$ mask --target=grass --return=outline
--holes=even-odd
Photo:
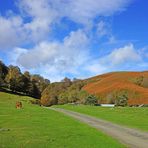
[[[117,141],[110,137],[91,127],[61,113],[46,109],[35,105],[29,104],[28,100],[32,99],[32,98],[21,96],[14,95],[0,92],[0,147],[3,148],[42,148],[74,148],[78,147],[85,148],[120,148],[125,147]],[[15,109],[15,102],[19,100],[23,101],[23,109]]]
[[[58,107],[74,111],[81,113],[82,113],[93,116],[99,118],[107,120],[118,124],[127,126],[132,128],[136,128],[144,131],[148,131],[148,108],[144,107],[143,108],[131,107],[117,107],[113,108],[99,107],[95,106],[77,105],[58,105],[54,107]]]

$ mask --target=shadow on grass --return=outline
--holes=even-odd
[[[26,96],[33,97],[31,96],[30,96],[21,92],[19,92],[13,91],[7,88],[1,87],[0,88],[0,92],[3,92],[16,95],[22,96]]]

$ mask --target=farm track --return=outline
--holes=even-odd
[[[118,140],[122,143],[128,147],[133,148],[148,148],[148,134],[147,132],[143,132],[135,129],[133,129],[126,127],[115,124],[107,121],[90,116],[75,112],[63,109],[57,108],[51,108],[51,107],[47,109],[50,109],[56,111],[61,112],[76,119],[89,125],[101,131],[102,131],[107,134]]]

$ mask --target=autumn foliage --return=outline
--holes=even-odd
[[[148,71],[144,71],[146,72],[117,72],[109,73],[101,75],[87,79],[87,85],[84,86],[83,89],[92,94],[94,94],[100,98],[101,103],[115,103],[115,100],[121,96],[126,95],[127,97],[128,105],[144,104],[148,104]]]

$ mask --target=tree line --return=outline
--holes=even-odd
[[[86,81],[77,79],[71,80],[69,78],[65,78],[60,82],[58,82],[50,84],[43,92],[41,98],[41,103],[45,106],[50,106],[56,104],[65,104],[69,103],[82,104],[86,104],[93,105],[97,104],[97,101],[99,99],[95,96],[94,95],[90,94],[83,90],[83,86],[86,85]]]
[[[17,92],[22,93],[29,96],[40,99],[41,95],[41,94],[46,87],[50,84],[50,81],[48,79],[44,79],[42,76],[35,74],[36,75],[32,75],[27,71],[26,70],[23,74],[21,71],[19,67],[17,66],[12,66],[14,65],[6,66],[1,60],[0,63],[0,88],[11,90],[13,92]]]
[[[46,79],[41,76],[36,74],[32,75],[27,71],[26,70],[23,74],[21,71],[19,67],[17,66],[12,66],[14,65],[6,66],[1,60],[0,63],[0,88],[7,89],[15,93],[15,92],[30,96],[41,100],[37,101],[38,102],[45,106],[50,106],[56,104],[76,103],[87,104],[92,104],[90,105],[97,103],[97,98],[93,95],[88,94],[87,92],[82,89],[83,87],[86,83],[87,82],[82,80],[74,78],[73,80],[72,80],[66,77],[60,82],[58,82],[50,83],[50,80]]]

